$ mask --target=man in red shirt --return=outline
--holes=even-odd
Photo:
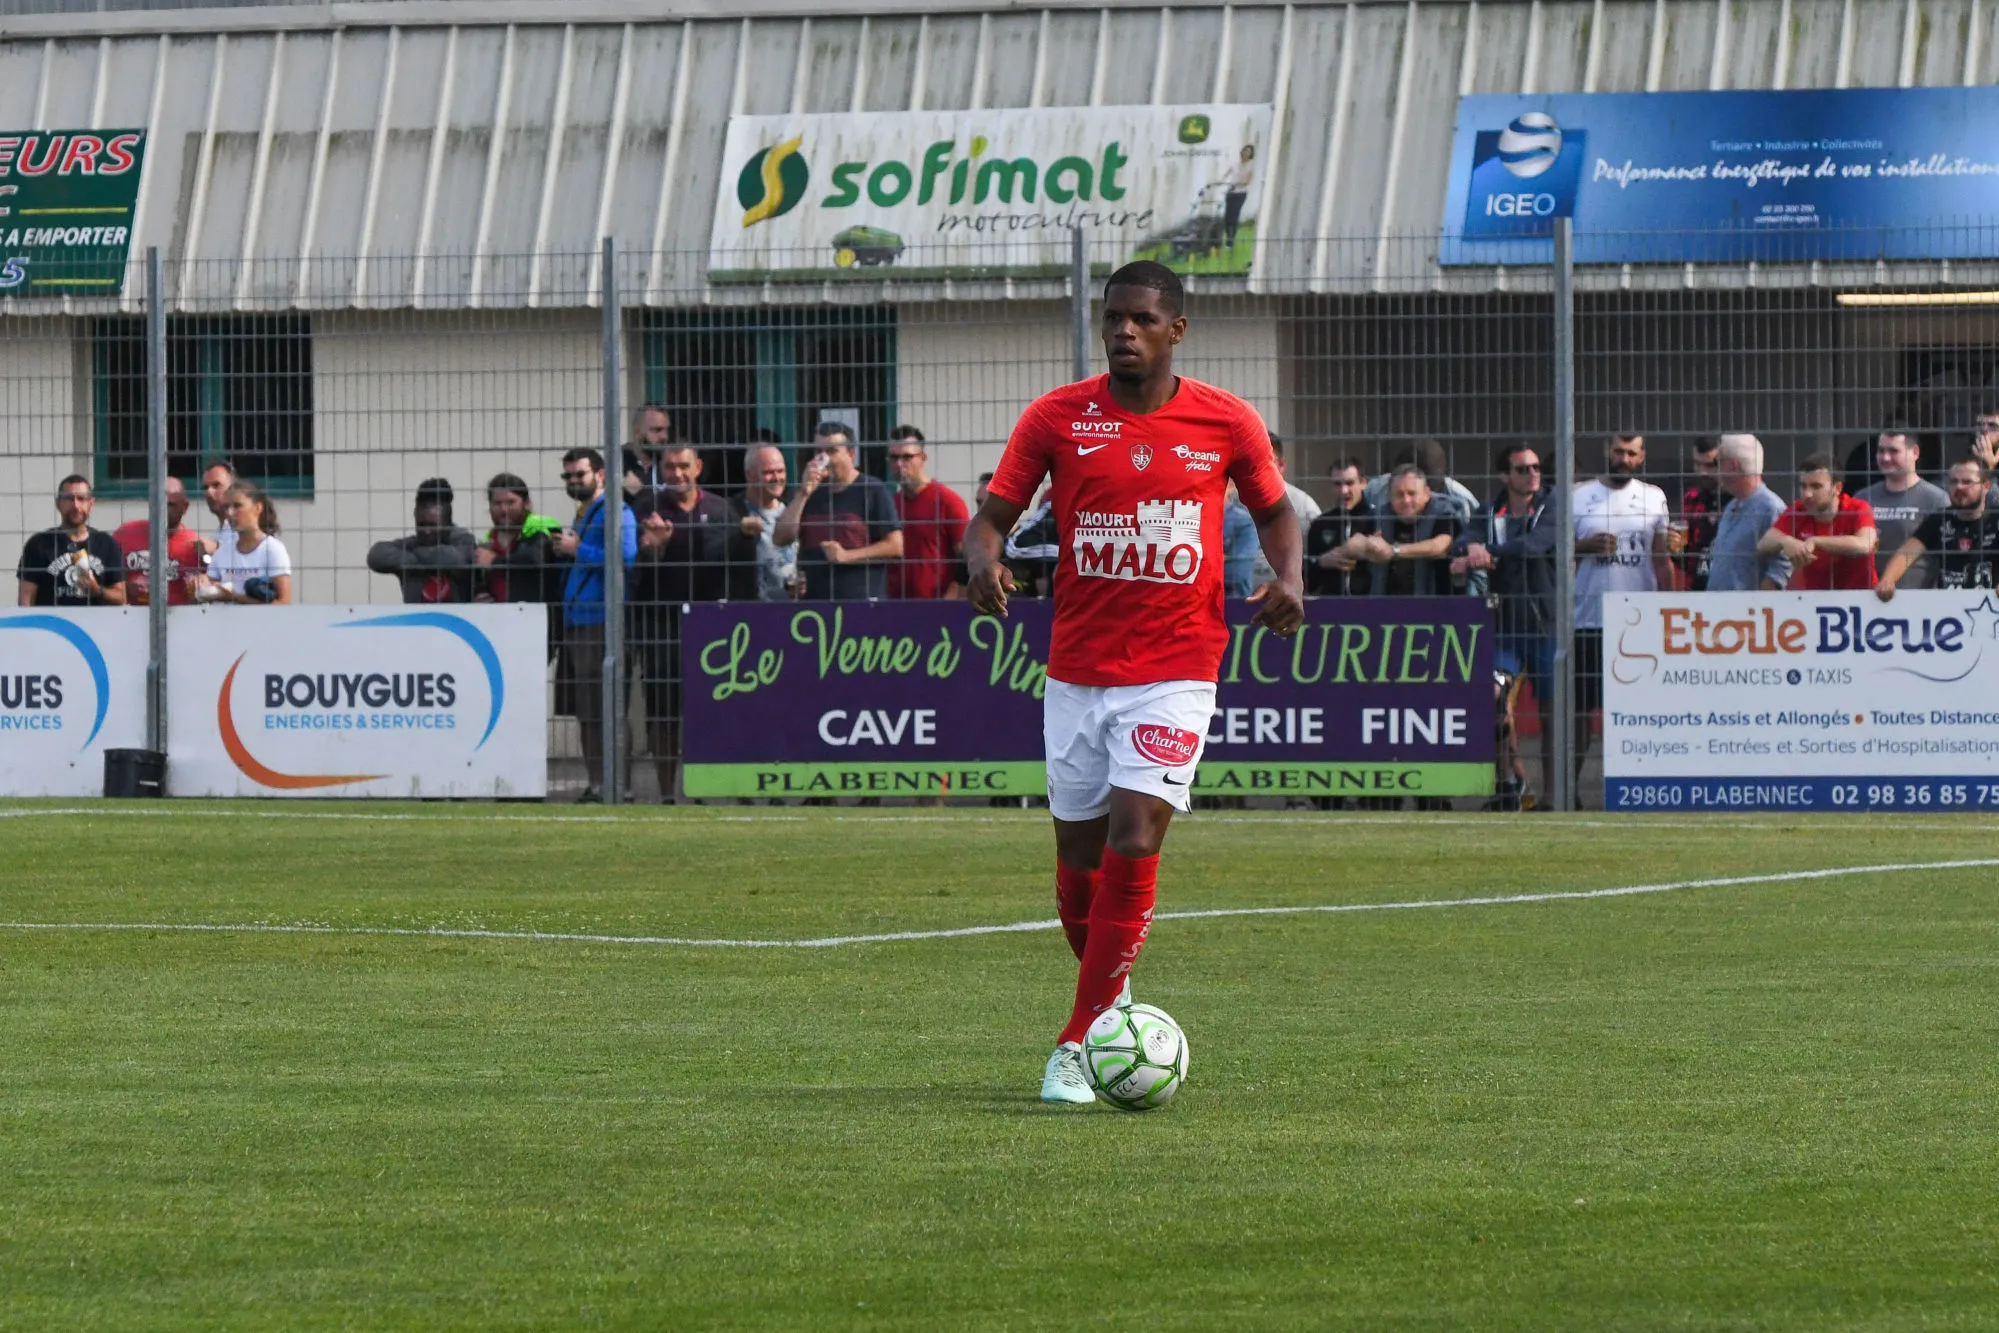
[[[196,533],[182,525],[190,502],[182,480],[170,476],[165,483],[165,505],[168,525],[166,582],[170,607],[191,604],[189,585],[192,578],[202,572],[202,541]],[[122,524],[113,535],[125,562],[128,605],[145,605],[149,603],[150,523],[143,518]]]
[[[1793,571],[1786,590],[1871,590],[1876,584],[1874,553],[1878,539],[1873,512],[1867,503],[1847,495],[1829,457],[1813,454],[1799,465],[1799,499],[1783,512],[1759,540],[1757,549],[1760,556],[1781,555],[1792,563]]]
[[[892,478],[899,482],[893,502],[903,527],[904,555],[888,569],[888,594],[890,598],[935,599],[948,595],[969,515],[964,500],[951,489],[928,477],[925,438],[917,427],[902,424],[893,433],[887,455]]]
[[[1172,354],[1186,333],[1181,280],[1163,265],[1141,260],[1118,269],[1106,284],[1101,326],[1110,372],[1045,394],[1022,414],[965,541],[971,602],[980,612],[1004,616],[1015,581],[1000,560],[1004,540],[1048,476],[1059,547],[1053,593],[1055,609],[1044,713],[1049,805],[1055,828],[1058,914],[1080,965],[1073,1007],[1044,1072],[1043,1101],[1085,1103],[1094,1100],[1081,1066],[1081,1040],[1096,1015],[1120,1001],[1151,923],[1161,845],[1174,811],[1184,811],[1213,712],[1218,665],[1230,634],[1223,615],[1223,506],[1231,479],[1255,520],[1263,549],[1278,578],[1256,590],[1257,623],[1287,637],[1302,624],[1302,540],[1265,428],[1253,408],[1227,392],[1172,373]]]

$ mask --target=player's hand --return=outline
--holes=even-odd
[[[1618,553],[1618,539],[1614,533],[1602,532],[1577,540],[1575,548],[1578,553],[1597,556],[1611,556]]]
[[[1009,597],[1016,589],[1017,585],[1011,571],[1002,563],[996,562],[989,566],[973,572],[965,594],[978,613],[1002,617],[1006,617]]]
[[[577,551],[580,541],[578,534],[572,531],[564,531],[555,540],[553,545],[559,554],[566,558],[573,558]]]
[[[481,567],[493,565],[498,558],[495,551],[489,546],[482,545],[475,549],[474,563]]]
[[[1883,580],[1877,584],[1875,591],[1878,599],[1884,603],[1892,601],[1896,591],[1896,583],[1889,581]]]
[[[750,537],[760,537],[764,530],[764,524],[761,516],[752,514],[744,517],[740,524],[740,529],[743,534]]]
[[[647,514],[640,522],[639,544],[648,547],[662,546],[670,540],[674,531],[674,524],[656,512]]]
[[[842,565],[854,562],[854,555],[836,541],[821,542],[821,552],[829,564]]]
[[[1296,634],[1304,619],[1301,589],[1281,581],[1272,581],[1262,585],[1251,594],[1248,600],[1261,603],[1251,623],[1262,626],[1281,637],[1289,637]]]

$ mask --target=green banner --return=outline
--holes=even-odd
[[[20,296],[49,296],[71,293],[116,295],[122,292],[143,165],[145,131],[137,129],[0,131],[0,292]]]
[[[887,762],[820,763],[748,763],[688,764],[683,771],[684,792],[691,797],[813,797],[868,796],[920,797],[931,796],[1037,796],[1045,794],[1045,765],[1039,761],[934,764]]]
[[[1191,789],[1196,795],[1283,795],[1373,797],[1437,796],[1488,796],[1494,791],[1494,771],[1490,762],[1297,764],[1244,762],[1201,762]]]

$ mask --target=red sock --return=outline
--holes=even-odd
[[[1084,956],[1091,906],[1102,877],[1101,870],[1087,871],[1070,866],[1058,860],[1056,882],[1058,913],[1065,935],[1078,960]]]
[[[1100,882],[1090,907],[1087,940],[1081,957],[1075,1003],[1069,1020],[1058,1040],[1062,1042],[1080,1042],[1094,1018],[1113,1003],[1137,959],[1147,936],[1155,902],[1159,856],[1129,861],[1108,848],[1104,851]]]

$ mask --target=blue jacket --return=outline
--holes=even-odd
[[[1246,598],[1254,591],[1253,582],[1255,560],[1260,548],[1260,540],[1254,518],[1240,501],[1230,501],[1225,506],[1223,517],[1224,555],[1224,593],[1228,598]]]
[[[572,626],[602,625],[605,621],[604,567],[605,563],[604,526],[604,504],[601,496],[587,508],[579,525],[578,542],[574,563],[569,570],[564,592],[564,624]],[[629,506],[621,501],[621,533],[624,565],[628,568],[635,563],[638,547],[637,522]],[[631,584],[629,577],[625,585],[628,595]]]

